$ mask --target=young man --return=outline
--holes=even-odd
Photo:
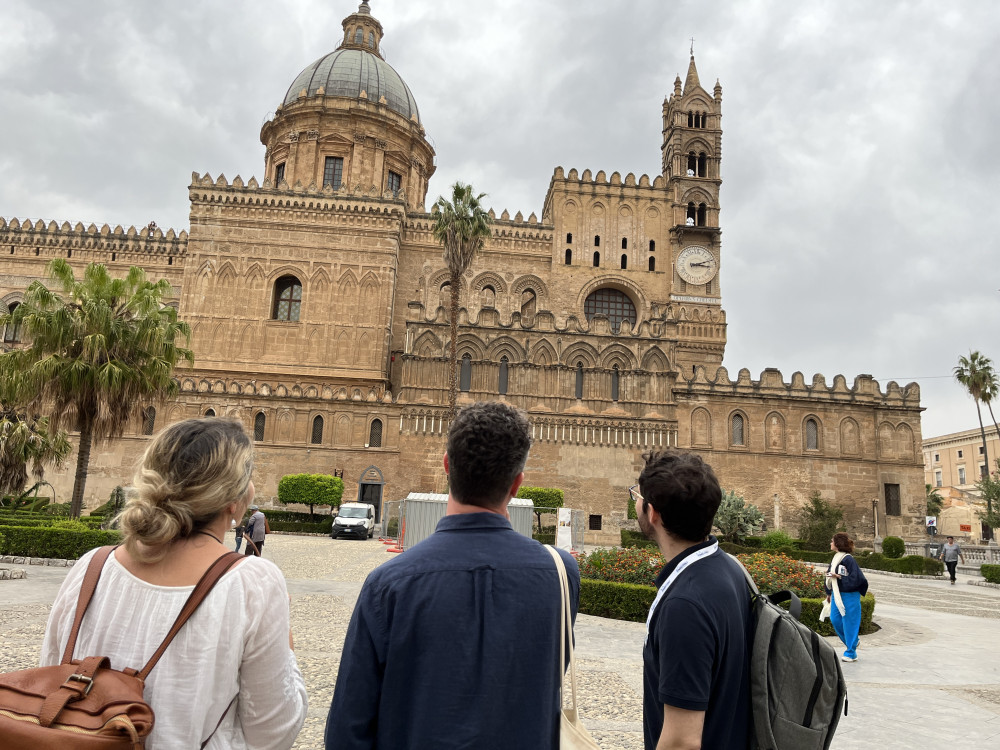
[[[557,750],[559,742],[560,637],[560,583],[552,557],[543,546],[511,529],[506,506],[520,487],[531,438],[525,415],[508,405],[492,401],[463,408],[450,427],[444,464],[450,482],[447,509],[434,534],[372,572],[362,588],[346,636],[324,738],[328,750],[425,750],[429,748],[489,748],[493,750]],[[560,551],[570,580],[572,613],[575,617],[579,595],[579,569],[570,554]]]
[[[961,551],[960,545],[954,542],[954,536],[947,536],[947,543],[943,546],[939,555],[939,559],[943,559],[950,576],[950,580],[952,585],[956,584],[956,571],[959,559],[964,566],[964,556]]]
[[[656,542],[667,563],[656,579],[659,590],[649,612],[644,650],[644,737],[646,750],[680,748],[709,748],[723,750],[748,747],[751,726],[748,639],[750,627],[750,593],[743,573],[736,562],[718,548],[717,540],[709,534],[723,494],[712,469],[697,456],[674,450],[647,453],[638,486],[630,488],[643,534]]]

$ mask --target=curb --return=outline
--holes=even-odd
[[[5,556],[0,556],[0,564],[27,565],[49,566],[56,567],[71,567],[75,564],[76,560],[57,559],[49,558],[36,558],[32,557],[3,555]]]
[[[966,582],[968,585],[984,587],[998,589],[1000,589],[1000,584],[996,583],[989,582],[984,580],[970,580]]]

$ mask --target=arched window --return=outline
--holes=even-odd
[[[698,158],[698,176],[703,177],[707,176],[707,156],[704,152],[700,152]]]
[[[496,293],[494,287],[487,285],[483,287],[481,294],[481,304],[483,308],[494,308],[495,306]]]
[[[369,435],[368,447],[373,448],[383,447],[382,446],[383,422],[379,419],[374,419],[371,424]]]
[[[583,380],[584,374],[582,361],[578,361],[576,366],[575,387],[575,399],[582,399],[583,395]]]
[[[743,446],[746,444],[745,440],[744,419],[741,414],[734,414],[731,421],[731,444],[735,446]]]
[[[506,395],[508,391],[509,373],[509,361],[507,356],[502,356],[499,367],[498,384],[498,391],[500,395]]]
[[[212,408],[210,408],[205,411],[204,416],[204,417],[208,418],[209,417],[215,417],[216,415],[216,411]]]
[[[21,338],[21,323],[13,324],[13,323],[6,326],[4,332],[3,342],[8,344],[19,343]],[[20,303],[14,302],[8,306],[8,312],[12,314],[18,308]]]
[[[655,244],[655,240],[650,240],[649,243],[649,251],[650,253],[655,252],[656,247]]]
[[[600,247],[600,237],[599,235],[595,235],[594,240],[594,246],[596,247]]]
[[[254,441],[261,441],[264,439],[264,435],[266,423],[266,418],[264,412],[258,412],[255,417],[254,422]]]
[[[572,233],[567,233],[566,238],[566,243],[568,244],[572,244],[572,237],[573,237]]]
[[[599,251],[595,251],[593,255],[593,266],[595,267],[599,267],[600,265],[600,253]]]
[[[363,44],[364,37],[364,33],[362,27],[357,27],[355,34],[355,38],[354,40],[355,44]]]
[[[312,425],[311,439],[310,442],[317,445],[322,444],[324,427],[324,420],[322,416],[318,415],[314,419]]]
[[[566,249],[565,254],[565,265],[571,265],[572,261],[572,249]]]
[[[705,203],[699,203],[697,211],[696,226],[706,226],[707,207]]]
[[[819,442],[818,425],[815,419],[809,418],[805,424],[805,434],[806,450],[819,450],[818,440]]]
[[[463,392],[469,392],[471,388],[471,356],[467,353],[461,357],[460,374],[460,390]]]
[[[275,282],[274,293],[274,301],[272,318],[276,320],[296,322],[300,320],[300,312],[302,297],[302,288],[301,283],[295,276],[282,276]]]
[[[655,271],[655,257],[650,256],[648,260],[648,270],[651,271]]]
[[[521,302],[521,314],[522,318],[530,318],[534,316],[536,312],[536,294],[533,289],[529,288],[522,291]]]
[[[440,286],[439,299],[439,305],[448,309],[450,308],[451,287],[449,282],[445,282]]]
[[[616,289],[602,288],[591,293],[585,301],[584,311],[588,322],[596,315],[606,316],[610,321],[613,331],[617,333],[623,320],[628,320],[634,328],[637,318],[636,309],[631,299],[624,293]]]
[[[611,399],[616,402],[619,400],[620,386],[620,374],[619,365],[615,364],[612,371],[611,388]]]
[[[628,244],[627,238],[623,237],[621,241],[621,249],[623,250],[627,250]]]
[[[368,45],[370,48],[374,48],[375,44],[375,38],[374,33],[370,31],[368,35]]]
[[[627,254],[622,254],[621,257],[620,266],[622,270],[626,270],[627,268],[627,263],[628,261]]]
[[[155,425],[156,411],[154,407],[148,406],[142,410],[143,421],[142,428],[142,435],[152,435],[154,431]]]
[[[693,151],[689,153],[687,159],[687,176],[697,176],[697,157]]]
[[[686,226],[694,226],[696,221],[697,214],[697,210],[695,205],[692,201],[687,204],[686,219]]]

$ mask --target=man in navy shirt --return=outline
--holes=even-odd
[[[443,750],[556,750],[559,741],[560,637],[560,585],[552,557],[543,546],[511,529],[506,506],[520,486],[531,440],[529,424],[523,414],[507,404],[478,403],[463,409],[451,424],[444,462],[450,489],[446,514],[432,536],[373,571],[364,584],[348,628],[325,734],[326,749]],[[579,599],[579,570],[571,555],[561,552],[569,578],[574,619]]]
[[[642,532],[656,542],[667,563],[655,581],[659,589],[649,612],[644,653],[644,738],[646,750],[680,748],[741,749],[748,747],[751,725],[749,677],[750,592],[739,565],[720,549],[715,538],[709,535],[723,493],[711,468],[698,456],[677,451],[647,453],[638,486],[630,488]]]

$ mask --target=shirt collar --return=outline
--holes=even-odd
[[[717,541],[715,537],[710,535],[706,541],[692,546],[677,555],[665,565],[656,578],[655,584],[657,588],[661,586],[682,560],[690,555],[695,553],[710,546]]]
[[[476,529],[512,529],[510,522],[505,516],[490,512],[478,512],[447,515],[440,519],[436,527],[436,531],[460,531]]]

